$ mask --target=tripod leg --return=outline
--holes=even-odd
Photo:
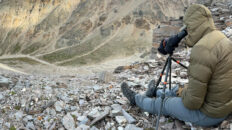
[[[157,88],[159,85],[162,79],[162,77],[167,66],[169,61],[169,58],[167,58],[167,59],[164,66],[162,70],[159,78],[156,84],[155,89],[156,91],[157,89]],[[154,126],[154,122],[155,116],[152,122],[152,126]]]
[[[170,69],[169,74],[169,90],[171,90],[171,76],[172,70],[171,66],[172,64],[172,60],[170,58],[169,65],[170,63],[169,67],[169,71]]]
[[[159,78],[157,82],[155,87],[159,87],[158,86],[160,83],[162,79],[162,77],[166,68],[166,67],[168,64],[169,58],[167,58],[167,59],[164,66],[162,70]]]
[[[184,65],[172,57],[172,60],[181,66],[186,69],[188,69],[188,67]]]
[[[165,97],[165,91],[167,83],[168,75],[169,72],[171,67],[170,65],[172,64],[170,64],[171,60],[171,56],[169,56],[168,61],[168,65],[166,71],[165,80],[163,89],[163,93],[161,97],[162,100],[161,101],[160,109],[158,114],[158,118],[156,122],[156,130],[158,130],[159,126],[159,122],[162,111],[164,101]]]

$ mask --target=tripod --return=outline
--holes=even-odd
[[[162,71],[159,78],[157,83],[155,87],[155,90],[157,90],[157,88],[159,85],[162,79],[162,77],[164,73],[165,69],[166,69],[165,81],[164,80],[163,92],[161,98],[161,103],[160,110],[158,114],[158,118],[156,122],[156,130],[158,130],[160,117],[161,115],[162,110],[165,97],[165,89],[166,91],[168,76],[169,78],[169,90],[171,90],[171,74],[172,68],[171,70],[172,61],[176,62],[178,64],[186,69],[188,68],[177,60],[172,57],[172,54],[170,54],[166,61]],[[153,121],[152,124],[154,121],[153,119]]]

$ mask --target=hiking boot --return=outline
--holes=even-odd
[[[156,97],[157,86],[156,88],[155,85],[156,87],[155,80],[151,80],[148,85],[148,89],[145,94],[146,96],[152,98],[152,97]]]
[[[135,106],[136,105],[135,98],[136,93],[129,88],[127,83],[123,82],[121,85],[121,90],[123,94],[129,101],[131,105]]]

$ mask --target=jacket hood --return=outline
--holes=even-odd
[[[198,4],[192,4],[187,10],[184,17],[184,23],[187,27],[187,30],[188,34],[186,37],[186,44],[191,47],[192,47],[203,37],[210,32],[211,32],[216,29],[214,24],[212,16],[210,10],[206,7],[202,5]]]

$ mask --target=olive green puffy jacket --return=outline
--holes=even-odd
[[[188,70],[189,79],[189,83],[187,88],[183,90],[181,95],[183,103],[187,108],[194,110],[200,109],[204,113],[208,116],[218,118],[226,116],[232,112],[232,42],[227,38],[219,31],[215,28],[211,13],[205,6],[196,4],[191,6],[187,9],[184,19],[184,23],[187,25],[188,36],[186,38],[186,44],[191,47],[193,47],[191,52],[190,59],[190,64]]]

